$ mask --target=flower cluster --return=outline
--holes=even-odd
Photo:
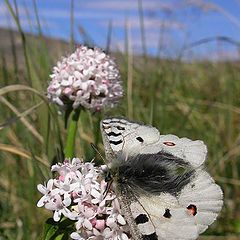
[[[81,106],[83,108],[95,110],[100,110],[104,107],[113,107],[123,95],[123,91],[120,79],[119,71],[116,64],[111,57],[98,48],[90,49],[85,46],[80,46],[69,57],[62,58],[53,69],[53,74],[49,75],[52,79],[47,90],[47,95],[49,100],[56,103],[63,108],[69,105],[75,109]]]
[[[53,218],[55,221],[59,221],[62,215],[65,217],[76,221],[75,225],[76,231],[71,234],[71,239],[117,239],[121,239],[125,240],[129,239],[124,229],[126,227],[126,223],[120,212],[120,207],[114,191],[111,189],[107,189],[107,184],[102,176],[103,168],[107,166],[96,167],[91,163],[83,163],[79,158],[75,158],[71,161],[65,160],[63,164],[59,164],[53,165],[51,170],[58,172],[59,176],[55,179],[50,179],[45,186],[40,184],[36,187],[43,195],[37,204],[38,208],[43,206],[47,209],[54,211]]]

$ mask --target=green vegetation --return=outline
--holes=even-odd
[[[119,106],[106,112],[92,114],[82,111],[78,124],[77,151],[76,156],[81,157],[90,161],[95,157],[97,162],[99,157],[89,143],[95,143],[103,154],[103,148],[99,128],[99,121],[105,116],[125,116],[131,119],[153,125],[159,129],[162,134],[173,133],[179,136],[186,136],[192,139],[201,139],[207,144],[209,152],[206,168],[222,188],[224,192],[224,207],[218,219],[205,234],[218,236],[235,235],[240,233],[240,144],[240,73],[240,67],[239,62],[202,62],[186,63],[180,59],[171,61],[167,60],[154,59],[149,57],[133,57],[127,54],[116,54],[121,70],[123,83],[125,88],[125,97]],[[46,101],[45,94],[52,66],[56,63],[57,56],[66,54],[66,48],[71,49],[70,45],[62,44],[62,49],[52,56],[48,45],[41,35],[33,41],[31,37],[25,35],[19,27],[23,55],[19,55],[16,46],[14,36],[8,32],[11,41],[10,58],[2,52],[0,64],[0,160],[1,179],[0,184],[0,239],[38,239],[42,231],[44,221],[50,216],[50,212],[36,208],[36,203],[40,196],[36,188],[37,184],[46,181],[49,176],[49,166],[54,162],[61,160],[67,136],[64,126],[64,117],[58,114],[55,106],[51,105]]]

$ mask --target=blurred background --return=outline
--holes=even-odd
[[[125,97],[117,108],[98,113],[83,112],[79,123],[76,155],[90,161],[94,157],[99,158],[89,144],[94,143],[103,151],[98,122],[106,115],[125,116],[133,120],[151,124],[160,129],[162,134],[172,133],[181,137],[186,136],[192,139],[202,139],[208,146],[209,152],[206,168],[224,191],[224,207],[219,217],[201,239],[238,239],[240,232],[240,120],[240,65],[239,58],[240,36],[240,1],[208,0],[91,0],[87,1],[65,0],[0,0],[0,169],[1,173],[0,190],[0,239],[40,239],[43,223],[52,214],[42,209],[37,209],[36,203],[40,196],[35,186],[45,181],[50,177],[49,166],[58,159],[65,142],[66,134],[63,116],[59,115],[55,106],[49,105],[45,98],[46,89],[50,80],[50,75],[53,67],[60,58],[72,52],[78,44],[101,47],[115,58],[120,69],[125,91]]]

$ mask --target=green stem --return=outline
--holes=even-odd
[[[6,4],[9,11],[15,22],[17,26],[17,28],[20,34],[23,47],[23,50],[25,62],[26,66],[27,74],[29,80],[32,80],[31,75],[30,64],[30,60],[27,51],[27,43],[25,35],[22,29],[22,27],[20,23],[18,13],[18,9],[16,9],[16,15],[13,9],[9,0],[5,0],[5,4]],[[15,1],[15,6],[17,6],[16,2]],[[32,85],[32,82],[31,83]]]
[[[77,125],[79,118],[81,109],[76,109],[78,110],[74,110],[71,115],[71,118],[68,129],[67,138],[65,149],[64,153],[66,158],[72,158],[74,157],[75,145],[75,141],[77,129]]]

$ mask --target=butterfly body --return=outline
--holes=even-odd
[[[186,138],[179,138],[173,135],[160,135],[159,131],[153,127],[139,124],[123,119],[114,118],[101,121],[101,127],[106,154],[108,166],[114,178],[119,201],[124,215],[129,225],[132,239],[156,240],[154,239],[196,239],[200,233],[206,230],[208,226],[214,221],[222,207],[222,192],[218,185],[216,185],[208,173],[204,171],[202,166],[207,154],[207,149],[204,143],[198,140],[196,142]]]

